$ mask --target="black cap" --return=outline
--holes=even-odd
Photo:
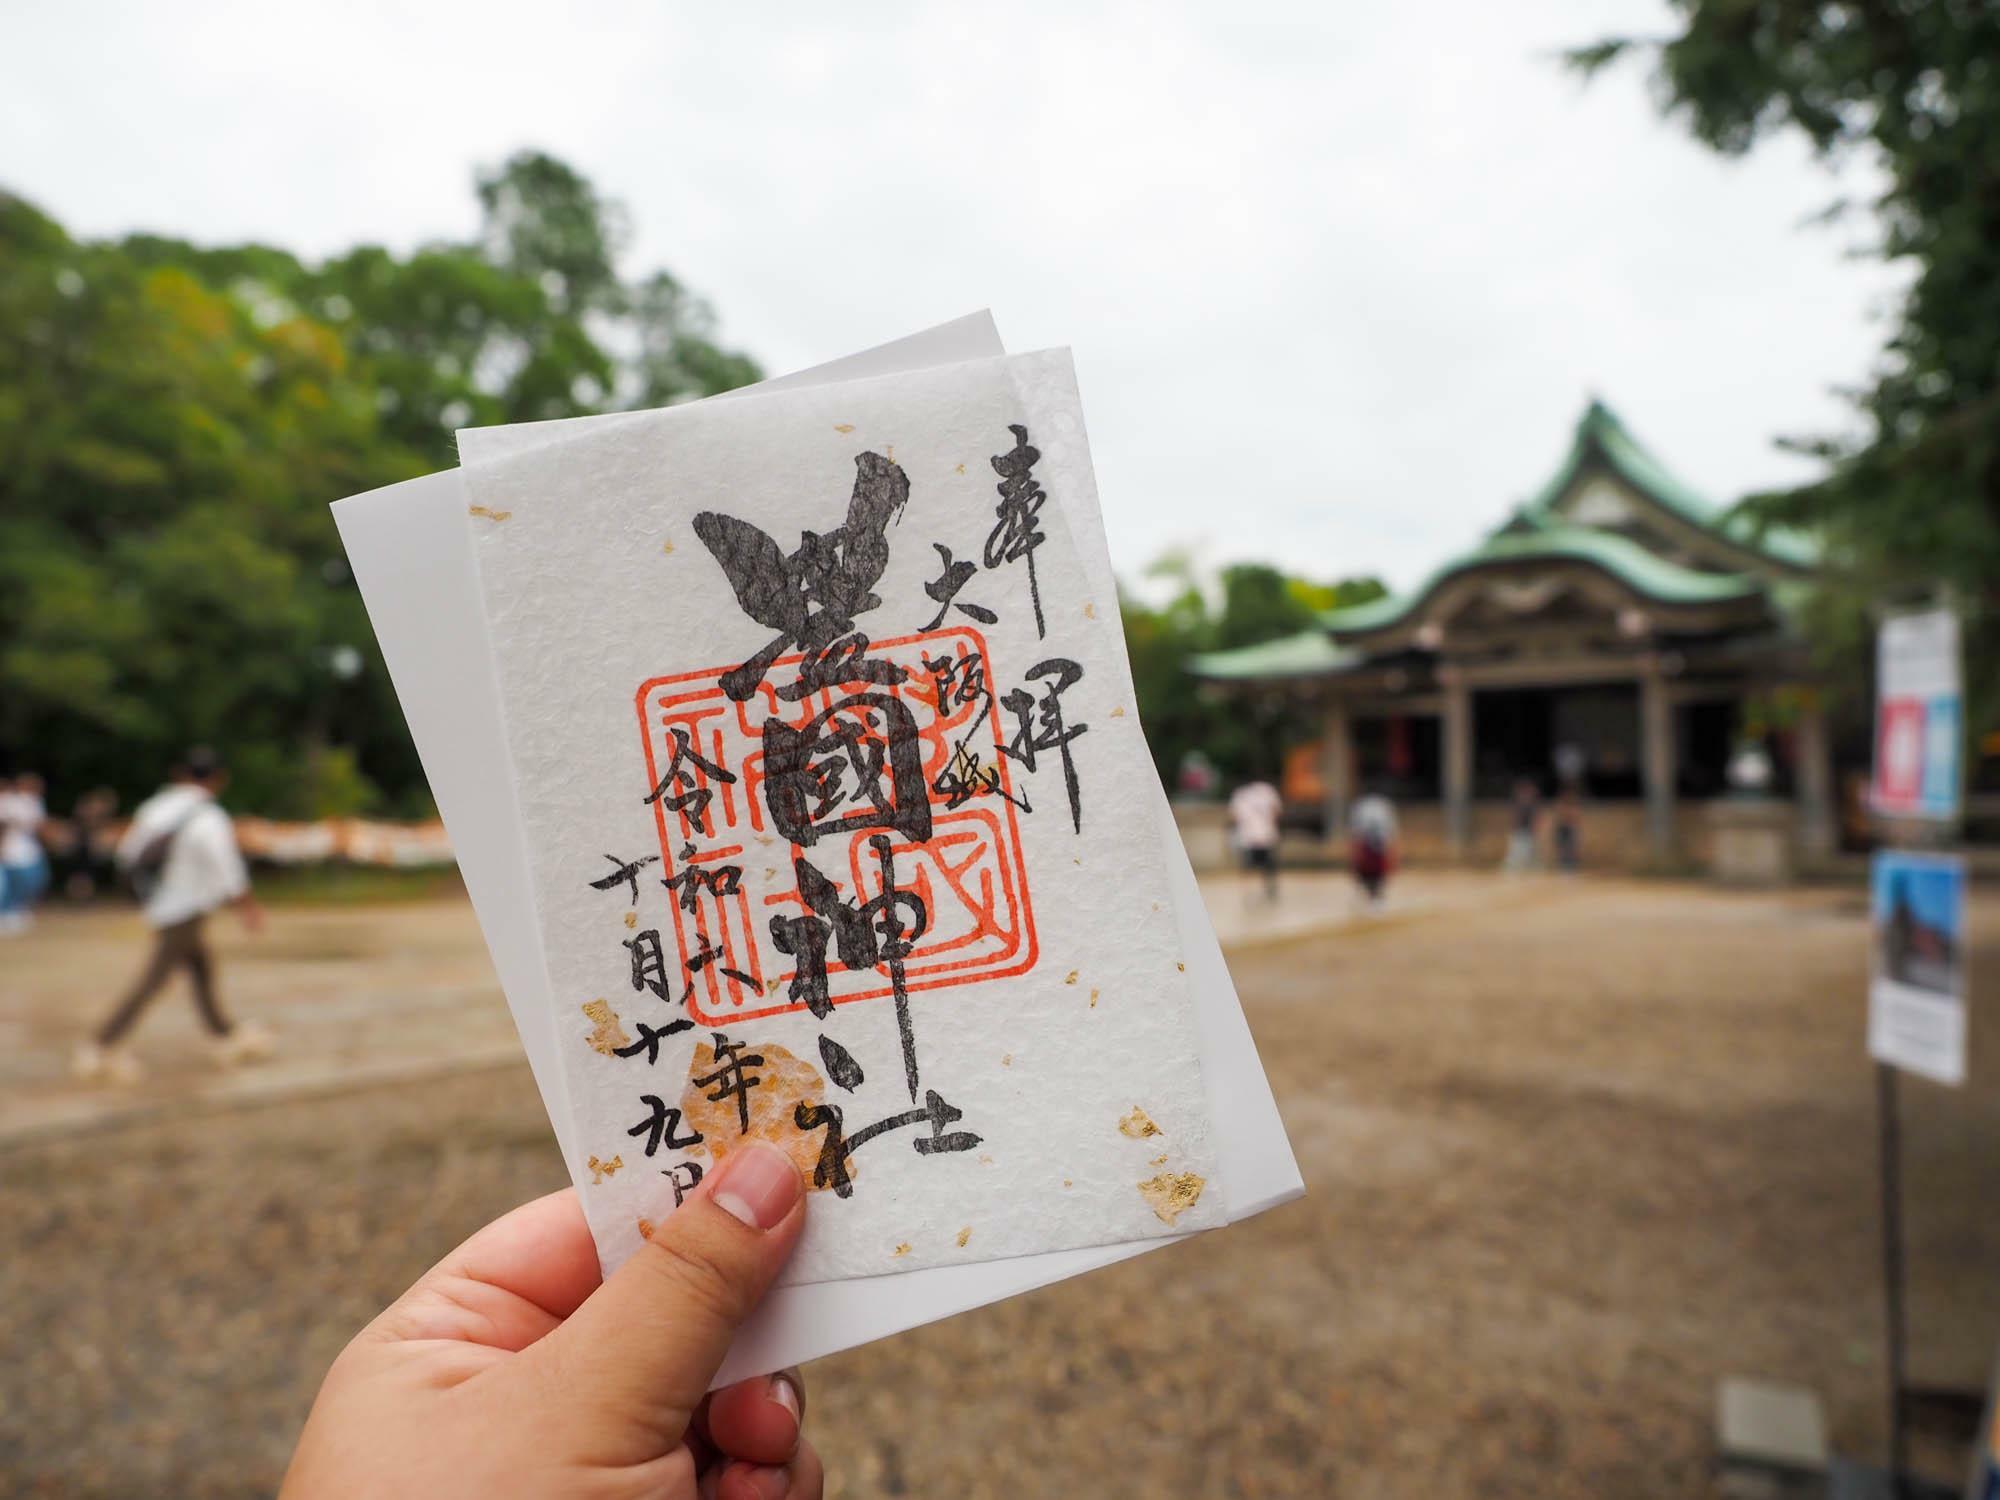
[[[188,751],[183,763],[185,770],[190,779],[205,782],[213,779],[225,769],[223,762],[214,750],[205,746],[198,746]]]

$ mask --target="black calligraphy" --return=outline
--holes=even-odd
[[[713,833],[706,821],[709,804],[714,795],[713,787],[700,784],[686,769],[689,763],[718,782],[734,784],[737,779],[736,774],[703,757],[693,746],[688,732],[680,726],[669,726],[674,748],[667,768],[651,792],[642,800],[648,805],[659,803],[669,810],[685,813],[693,825],[705,835]],[[687,790],[670,793],[669,788],[684,786]]]
[[[713,1034],[715,1069],[706,1075],[691,1080],[696,1088],[714,1087],[715,1091],[704,1096],[711,1101],[720,1102],[735,1098],[739,1118],[739,1134],[747,1133],[749,1114],[749,1092],[761,1084],[763,1077],[750,1071],[766,1062],[762,1054],[750,1051],[745,1044],[732,1041],[719,1031]]]
[[[1016,732],[1002,750],[1032,774],[1036,771],[1038,755],[1054,751],[1060,758],[1074,831],[1080,833],[1080,791],[1070,743],[1088,731],[1088,725],[1066,725],[1060,696],[1082,678],[1083,668],[1073,660],[1053,657],[1033,665],[1026,674],[1029,681],[1047,680],[1039,702],[1026,689],[1013,689],[1001,701],[1017,718]]]
[[[1007,454],[991,456],[990,463],[1003,482],[997,487],[1000,499],[995,508],[996,521],[986,541],[982,558],[987,569],[1025,559],[1038,639],[1047,636],[1033,553],[1047,540],[1037,520],[1047,495],[1031,470],[1042,454],[1028,442],[1028,429],[1020,424],[1009,424],[1016,444]]]
[[[644,1155],[652,1157],[663,1143],[670,1149],[683,1149],[701,1143],[704,1138],[700,1132],[690,1128],[685,1134],[681,1133],[682,1113],[679,1108],[667,1105],[657,1095],[645,1094],[640,1099],[650,1110],[649,1117],[628,1130],[627,1134],[636,1137],[645,1134]]]
[[[918,1153],[928,1155],[968,1151],[980,1145],[982,1137],[970,1131],[946,1131],[944,1127],[963,1118],[963,1112],[947,1103],[935,1090],[926,1090],[924,1105],[886,1118],[849,1135],[844,1134],[844,1115],[840,1105],[799,1103],[795,1110],[795,1123],[801,1131],[825,1130],[814,1174],[815,1187],[831,1187],[841,1199],[852,1196],[852,1180],[846,1164],[853,1151],[877,1135],[909,1125],[929,1124],[930,1135],[916,1137],[911,1143]]]
[[[764,648],[720,680],[725,693],[736,702],[746,701],[782,654],[791,648],[818,655],[853,630],[856,618],[882,603],[873,590],[887,566],[889,551],[886,530],[909,502],[909,482],[901,467],[882,455],[866,451],[855,458],[857,471],[844,524],[825,534],[803,532],[799,547],[788,555],[758,525],[713,511],[696,514],[693,528],[723,569],[744,613],[778,635]]]

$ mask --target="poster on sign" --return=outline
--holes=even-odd
[[[1940,610],[1894,618],[1884,623],[1878,637],[1878,701],[1872,802],[1878,814],[1952,822],[1959,815],[1962,705],[1958,621],[1950,611]]]
[[[1958,857],[1883,851],[1875,856],[1872,873],[1873,970],[1870,989],[1869,1050],[1877,1060],[1955,1087],[1965,1081],[1966,1061],[1965,865]]]

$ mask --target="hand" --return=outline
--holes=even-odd
[[[820,1500],[823,1476],[819,1459],[800,1435],[803,1387],[794,1371],[705,1393],[738,1327],[767,1291],[804,1227],[804,1185],[786,1155],[753,1140],[740,1146],[608,1281],[601,1281],[595,1250],[573,1190],[539,1199],[487,1226],[439,1263],[352,1341],[331,1367],[305,1425],[280,1500],[345,1500],[352,1496],[484,1500],[503,1495],[708,1500]]]
[[[238,915],[247,933],[254,936],[261,934],[265,926],[265,914],[261,904],[246,893],[237,904]]]

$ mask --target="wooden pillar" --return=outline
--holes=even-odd
[[[1336,696],[1327,700],[1322,723],[1322,778],[1325,802],[1324,833],[1329,842],[1339,841],[1346,832],[1347,810],[1356,794],[1355,779],[1356,760],[1353,743],[1351,714],[1346,703]]]
[[[1646,806],[1649,853],[1657,860],[1669,860],[1674,852],[1677,767],[1674,705],[1660,664],[1656,660],[1645,666],[1640,679],[1643,783]]]
[[[1441,724],[1442,775],[1447,845],[1453,855],[1461,858],[1470,851],[1472,836],[1473,710],[1471,689],[1459,673],[1446,668],[1438,673],[1443,692]]]
[[[1795,767],[1794,772],[1798,810],[1799,849],[1811,857],[1832,854],[1836,845],[1832,768],[1823,701],[1817,688],[1804,688],[1794,736]]]

